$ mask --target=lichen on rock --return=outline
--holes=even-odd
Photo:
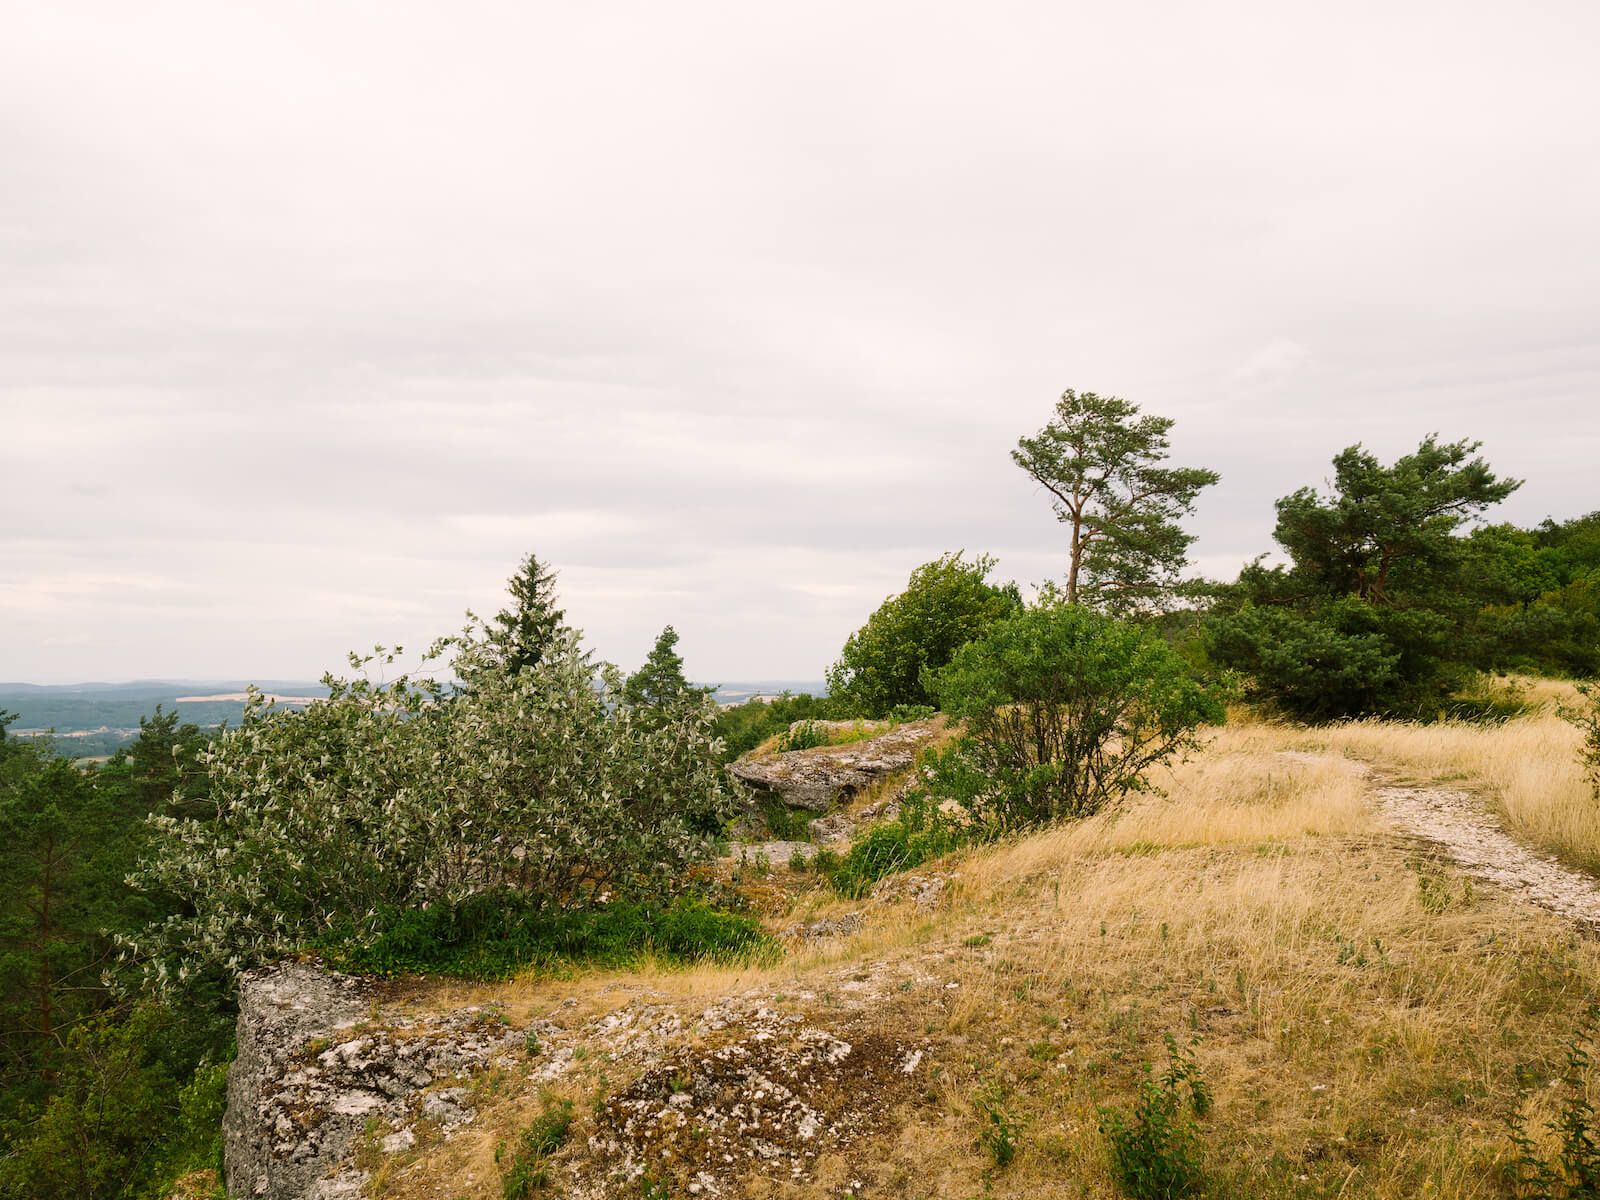
[[[757,798],[775,799],[790,808],[823,815],[849,804],[853,798],[892,775],[910,771],[920,750],[935,741],[943,729],[942,721],[936,718],[898,725],[864,741],[784,752],[746,755],[729,766],[730,774],[753,789]]]
[[[223,1151],[230,1195],[267,1200],[333,1200],[360,1195],[365,1176],[353,1159],[358,1138],[371,1126],[394,1127],[378,1144],[382,1152],[399,1152],[415,1142],[410,1122],[422,1116],[446,1131],[473,1119],[465,1088],[451,1085],[500,1060],[510,1061],[528,1034],[511,1030],[484,1009],[472,1007],[429,1018],[383,1018],[379,985],[307,963],[291,962],[245,974],[241,979],[236,1058],[229,1075]]]

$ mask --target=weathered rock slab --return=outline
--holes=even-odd
[[[824,814],[885,777],[911,768],[918,752],[936,738],[943,726],[938,718],[903,724],[860,742],[742,758],[729,766],[730,773],[759,792],[775,796],[788,806]]]
[[[224,1121],[224,1162],[230,1194],[240,1200],[336,1200],[359,1197],[365,1178],[353,1161],[357,1140],[371,1121],[397,1128],[378,1144],[387,1153],[410,1146],[408,1121],[421,1114],[446,1127],[473,1119],[464,1088],[445,1086],[510,1055],[527,1033],[512,1031],[482,1008],[461,1009],[430,1020],[385,1017],[373,984],[307,963],[288,963],[248,973],[241,979],[236,1058],[229,1072],[227,1109]]]

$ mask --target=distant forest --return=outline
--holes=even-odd
[[[61,756],[76,759],[108,757],[129,746],[138,737],[140,721],[154,717],[158,704],[165,713],[177,712],[182,722],[204,730],[239,723],[245,706],[239,701],[176,702],[183,696],[243,693],[247,684],[237,681],[145,681],[132,683],[52,685],[0,682],[0,710],[15,714],[12,736],[27,736],[34,730],[51,730],[53,746]],[[712,697],[722,704],[737,704],[759,695],[777,695],[784,692],[817,692],[823,689],[821,681],[777,681],[730,682],[717,687]],[[321,683],[271,679],[257,684],[266,693],[289,696],[324,696],[328,689]]]
[[[38,685],[21,683],[0,683],[0,710],[15,714],[12,735],[24,735],[33,730],[53,730],[56,751],[69,759],[109,756],[138,737],[140,721],[151,717],[159,705],[164,712],[177,712],[184,723],[207,729],[240,722],[245,707],[240,701],[177,702],[179,697],[241,693],[247,684],[236,681],[144,681],[131,683],[109,684]],[[328,690],[321,684],[302,681],[265,681],[259,685],[263,691],[280,695],[323,696]]]

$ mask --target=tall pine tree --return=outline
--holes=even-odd
[[[504,670],[510,675],[539,664],[558,637],[566,628],[564,611],[556,605],[556,573],[530,553],[523,561],[518,572],[507,581],[512,604],[500,611],[490,627],[489,638],[501,653]]]
[[[1166,467],[1172,418],[1141,414],[1137,406],[1123,399],[1067,390],[1057,402],[1052,420],[1036,436],[1021,438],[1011,458],[1050,494],[1057,518],[1070,529],[1064,600],[1122,612],[1152,607],[1174,591],[1193,537],[1178,522],[1191,513],[1197,494],[1221,478],[1211,469]]]

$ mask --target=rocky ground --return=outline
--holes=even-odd
[[[926,1078],[928,1039],[885,1034],[885,1016],[905,990],[945,986],[930,970],[883,962],[824,974],[792,993],[753,987],[694,1006],[643,988],[599,1016],[559,1012],[554,1019],[511,1023],[503,1012],[480,1006],[419,1018],[415,1012],[432,1004],[426,992],[394,993],[304,962],[246,976],[241,1007],[241,1052],[231,1079],[226,1159],[234,1196],[318,1200],[361,1196],[373,1173],[401,1171],[422,1161],[411,1151],[423,1144],[432,1151],[471,1131],[481,1105],[499,1094],[528,1094],[572,1084],[602,1061],[608,1078],[626,1080],[596,1103],[583,1175],[564,1178],[556,1194],[595,1200],[633,1192],[642,1181],[671,1180],[675,1194],[718,1196],[753,1169],[795,1180],[807,1179],[821,1156],[841,1154],[870,1132]],[[495,1079],[489,1092],[480,1084],[486,1071]]]
[[[773,931],[809,956],[804,970],[750,984],[734,973],[696,993],[620,981],[547,991],[537,1011],[457,1001],[446,984],[382,986],[297,963],[245,976],[226,1130],[228,1174],[235,1196],[293,1200],[360,1196],[378,1185],[417,1198],[499,1193],[507,1144],[503,1129],[521,1124],[542,1095],[592,1096],[579,1139],[551,1161],[544,1194],[599,1200],[620,1196],[743,1196],[757,1179],[769,1195],[859,1195],[874,1149],[907,1128],[938,1123],[934,1094],[953,1043],[984,1044],[987,1010],[970,1014],[970,1034],[932,1036],[963,1003],[964,986],[951,964],[964,956],[988,955],[990,938],[949,919],[954,871],[931,870],[887,878],[867,900],[789,917]],[[1461,790],[1399,782],[1340,757],[1341,768],[1364,778],[1371,806],[1409,837],[1422,840],[1475,878],[1592,928],[1600,928],[1600,887],[1509,838],[1482,804]],[[844,813],[864,778],[880,790],[931,735],[914,730],[888,749],[856,745],[795,752],[796,762],[761,768],[775,788],[795,779],[819,795],[829,763],[849,782],[832,789],[831,813]],[[994,960],[1049,961],[1060,932],[1056,919],[1043,911],[1007,918],[1005,952]],[[943,923],[913,948],[876,958],[861,948],[887,920],[902,926],[935,917]],[[1205,1029],[1247,1012],[1244,1002],[1196,1010]],[[1280,759],[1323,764],[1334,757],[1278,750]],[[807,844],[794,843],[767,854],[775,867]],[[1065,1057],[1036,1069],[1067,1070]],[[828,946],[853,947],[830,961]]]
[[[358,1140],[365,1131],[385,1129],[381,1149],[391,1152],[410,1148],[420,1122],[446,1130],[473,1120],[465,1083],[488,1066],[510,1062],[530,1031],[511,1031],[495,1014],[475,1006],[418,1019],[400,1017],[385,1005],[386,989],[368,981],[327,971],[312,963],[294,962],[245,975],[241,981],[237,1056],[229,1074],[225,1143],[225,1170],[234,1196],[318,1200],[360,1196],[365,1174],[353,1159]]]

